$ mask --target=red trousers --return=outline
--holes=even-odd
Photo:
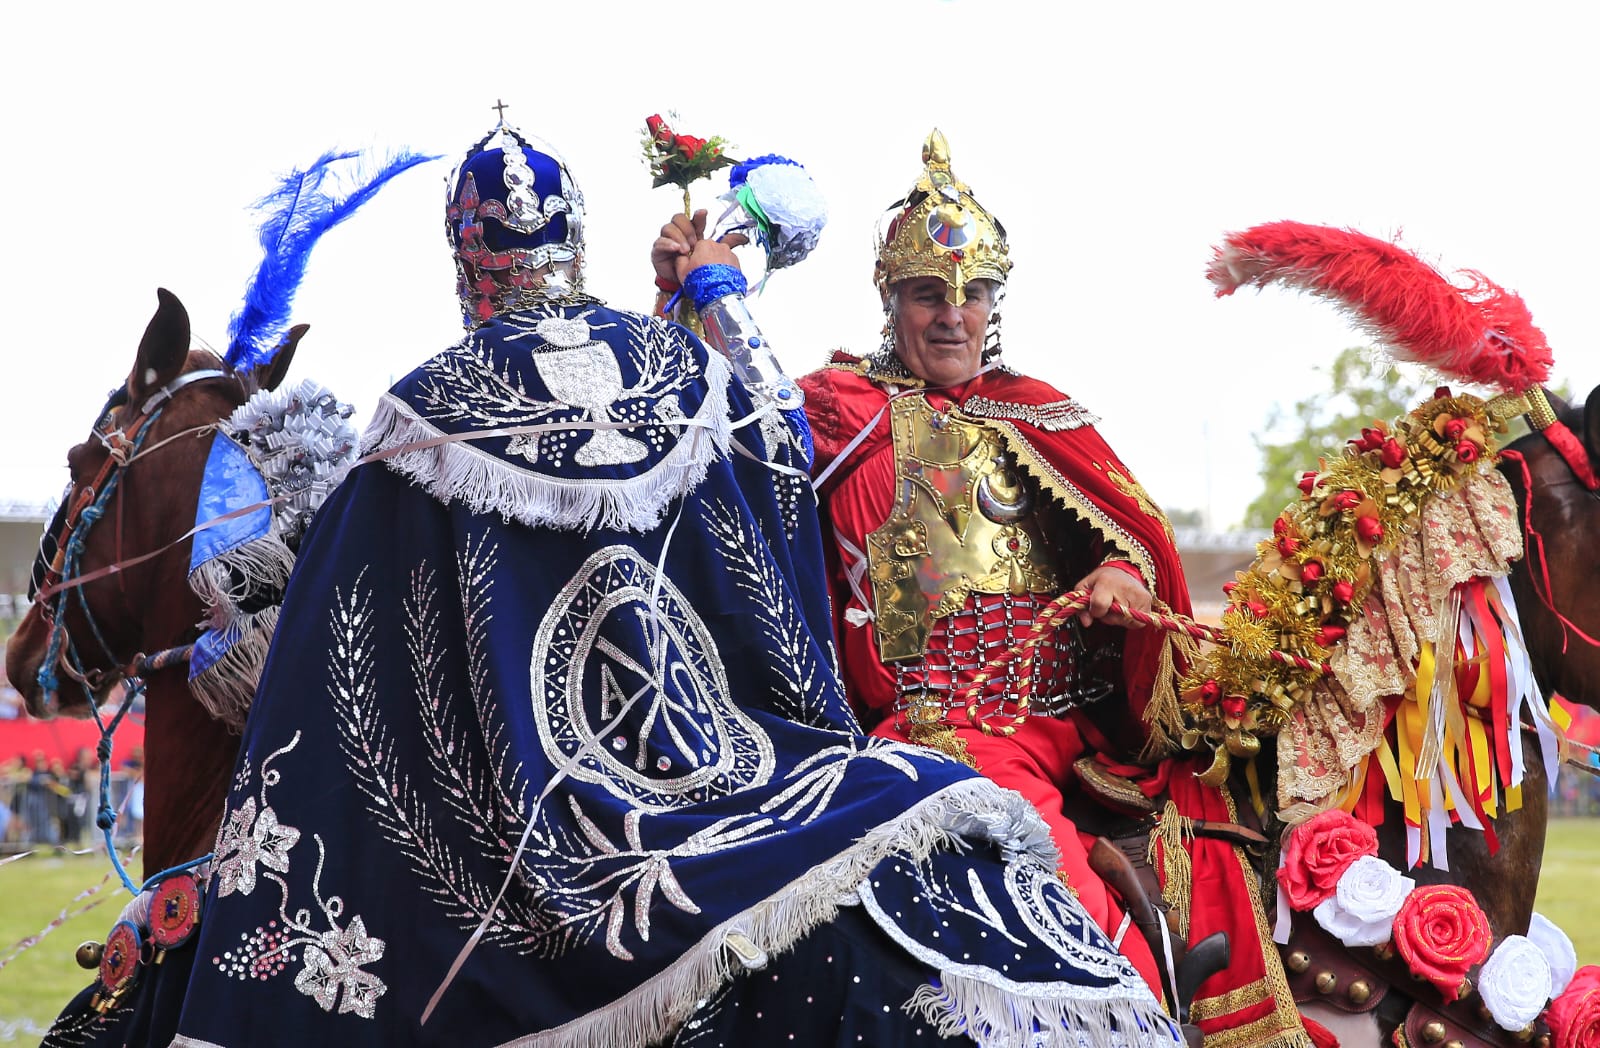
[[[1124,916],[1105,883],[1090,869],[1086,854],[1094,839],[1080,832],[1062,812],[1062,786],[1073,779],[1072,763],[1086,751],[1078,729],[1069,722],[1045,717],[1029,717],[1014,736],[1002,737],[987,735],[975,728],[951,725],[965,743],[980,772],[1001,786],[1017,791],[1036,808],[1045,821],[1061,854],[1060,869],[1092,919],[1110,936],[1115,936]],[[1120,945],[1121,952],[1139,971],[1160,1001],[1163,997],[1160,970],[1143,936],[1131,924]],[[890,716],[877,726],[872,734],[904,742],[909,741]]]

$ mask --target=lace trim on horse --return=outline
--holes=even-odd
[[[1423,505],[1419,524],[1379,566],[1377,582],[1360,614],[1352,620],[1346,644],[1330,657],[1337,678],[1318,685],[1279,738],[1279,803],[1286,811],[1300,801],[1315,805],[1350,785],[1356,767],[1381,742],[1384,725],[1383,698],[1403,694],[1412,686],[1422,642],[1438,635],[1440,613],[1452,588],[1471,579],[1504,577],[1522,549],[1513,497],[1503,475],[1491,470],[1474,474],[1456,491],[1430,498]]]

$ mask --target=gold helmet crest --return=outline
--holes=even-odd
[[[1004,282],[1011,266],[1004,227],[974,199],[967,185],[952,175],[948,142],[938,129],[932,130],[922,149],[923,172],[912,190],[897,204],[882,239],[875,268],[875,279],[881,293],[887,296],[890,285],[912,278],[934,275],[948,284],[947,300],[959,307],[965,300],[965,285],[976,278]]]

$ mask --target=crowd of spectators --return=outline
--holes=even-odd
[[[83,747],[69,763],[39,751],[0,762],[0,852],[43,846],[76,849],[84,847],[94,835],[101,773],[93,751]],[[143,755],[137,748],[111,773],[110,800],[118,814],[117,837],[119,844],[138,843],[142,830],[143,806]]]

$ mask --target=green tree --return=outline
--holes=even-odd
[[[1205,522],[1205,516],[1203,510],[1196,508],[1178,508],[1180,509],[1164,510],[1170,523],[1177,527],[1202,527]]]
[[[1268,418],[1267,435],[1254,438],[1261,457],[1262,491],[1247,508],[1244,523],[1250,527],[1268,528],[1284,507],[1298,497],[1297,484],[1302,472],[1319,468],[1319,459],[1341,455],[1346,442],[1375,420],[1390,421],[1413,408],[1432,387],[1422,379],[1402,370],[1363,347],[1351,347],[1340,352],[1330,366],[1316,369],[1329,375],[1329,389],[1296,402],[1290,409],[1276,404]]]

